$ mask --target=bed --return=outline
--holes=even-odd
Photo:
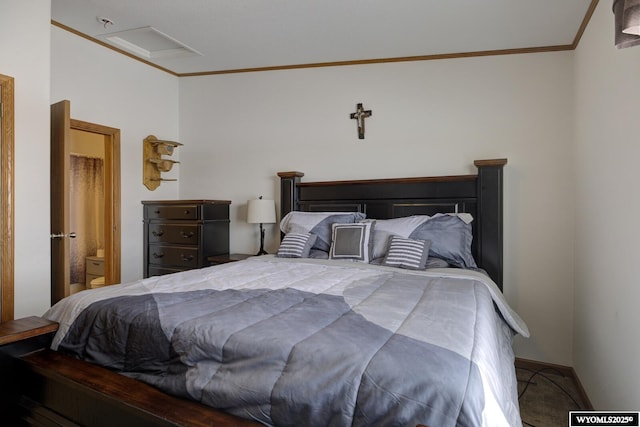
[[[60,324],[51,346],[55,353],[98,365],[182,399],[193,400],[245,420],[265,425],[337,425],[516,426],[520,424],[511,340],[515,334],[529,335],[526,326],[502,296],[502,170],[507,160],[475,161],[479,174],[459,176],[304,183],[300,172],[280,172],[282,244],[277,254],[78,293],[58,303],[42,317]]]

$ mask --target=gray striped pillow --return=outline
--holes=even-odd
[[[387,266],[418,270],[425,270],[431,241],[429,240],[416,240],[392,235],[389,239],[387,252],[382,264]]]
[[[282,241],[277,253],[276,256],[286,258],[307,258],[311,248],[316,241],[317,235],[310,233],[296,233],[294,232],[286,234]]]

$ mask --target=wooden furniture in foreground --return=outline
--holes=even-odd
[[[0,390],[0,425],[93,426],[174,426],[197,427],[211,426],[230,427],[257,426],[261,425],[213,409],[201,404],[170,396],[148,385],[100,367],[64,355],[47,349],[59,324],[37,317],[30,317],[0,324],[0,374],[4,383]]]
[[[144,257],[143,272],[144,278],[209,266],[208,256],[225,255],[229,253],[229,209],[230,201],[216,200],[170,200],[168,201],[143,201],[144,209]]]
[[[471,212],[474,216],[474,254],[478,262],[501,287],[502,283],[502,171],[506,159],[474,162],[478,169],[478,175],[419,178],[305,183],[299,182],[303,174],[298,172],[281,172],[281,216],[292,210],[318,211],[323,210],[358,210],[366,213],[369,217],[382,219],[417,214],[431,214],[440,212]],[[98,367],[47,350],[24,357],[3,356],[10,361],[0,363],[2,379],[9,378],[7,384],[18,384],[22,386],[5,390],[0,402],[16,402],[21,395],[38,397],[36,409],[29,410],[30,415],[46,409],[63,419],[87,426],[120,425],[143,425],[198,426],[238,426],[255,424],[198,404],[169,396],[139,382]],[[171,225],[182,224],[181,220],[169,220],[154,211],[156,218],[145,218],[145,276],[148,268],[149,230],[158,230],[150,226],[165,222]],[[78,413],[83,406],[91,409],[82,413],[89,418],[78,420]],[[145,211],[151,206],[162,202],[145,202]],[[203,255],[203,262],[209,263],[208,258],[219,254]],[[109,417],[113,414],[119,416],[118,422],[113,422]],[[0,414],[8,414],[0,406]],[[173,201],[174,208],[182,202]],[[126,424],[132,420],[138,424]],[[65,402],[59,402],[62,395]]]
[[[9,345],[20,343],[23,350],[18,350],[17,353],[26,353],[32,351],[24,344],[44,338],[44,342],[50,341],[58,328],[58,324],[36,316],[33,316],[24,318],[0,323],[0,348],[7,350]],[[40,348],[42,344],[36,344],[35,349]],[[16,347],[12,347],[13,352],[16,353]]]
[[[0,388],[0,425],[31,425],[23,420],[25,416],[22,405],[23,399],[23,392],[25,385],[25,373],[22,368],[19,357],[49,346],[54,335],[58,328],[58,324],[39,317],[34,316],[0,323],[0,377],[2,381]]]

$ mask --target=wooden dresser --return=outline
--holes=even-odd
[[[229,209],[230,201],[216,200],[179,200],[157,201],[143,201],[144,215],[144,258],[143,273],[145,278],[160,275],[209,266],[208,256],[229,254]]]

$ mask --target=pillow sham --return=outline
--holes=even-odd
[[[373,235],[373,258],[381,258],[385,256],[388,246],[390,236],[395,235],[407,238],[415,229],[431,217],[424,215],[415,215],[413,216],[404,217],[382,220],[376,220],[376,226]]]
[[[391,236],[389,240],[387,252],[382,264],[388,266],[416,270],[425,270],[431,241],[427,240],[418,240],[400,237],[401,236]]]
[[[369,263],[371,259],[372,247],[372,242],[371,235],[375,222],[368,222],[364,223],[349,223],[345,224],[335,223],[332,226],[332,234],[331,245],[329,253],[329,259],[346,260],[351,260],[365,263]]]
[[[436,214],[418,226],[408,237],[413,239],[424,240],[430,240],[431,244],[428,255],[443,259],[453,266],[464,268],[476,268],[477,266],[471,251],[472,239],[473,239],[471,222],[473,218],[468,214]]]
[[[355,212],[308,212],[292,211],[283,217],[280,223],[280,228],[283,233],[288,234],[292,232],[301,233],[311,233],[317,236],[316,240],[311,249],[318,249],[325,252],[329,252],[331,244],[332,224],[337,223],[355,223],[362,220],[367,216],[363,213]]]
[[[310,250],[317,237],[315,234],[307,233],[294,233],[296,232],[285,235],[275,256],[286,258],[305,258],[309,257]]]
[[[450,267],[449,263],[448,263],[444,260],[440,258],[429,256],[426,262],[425,268],[427,269],[436,268],[446,268]]]
[[[316,259],[325,259],[325,260],[329,258],[329,256],[328,252],[316,249],[311,249],[309,254],[309,258]]]

